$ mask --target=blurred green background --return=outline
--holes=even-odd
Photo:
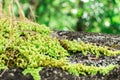
[[[72,31],[70,30],[78,31],[95,32],[107,33],[112,34],[120,34],[120,0],[19,0],[20,3],[25,13],[25,16],[33,20],[38,23],[47,25],[48,26],[52,29],[55,30],[61,30]],[[18,12],[18,8],[16,4],[14,4],[14,11],[17,16],[19,16]]]

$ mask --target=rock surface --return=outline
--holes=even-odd
[[[81,75],[79,76],[75,76],[71,74],[66,71],[62,71],[64,70],[58,68],[46,67],[42,69],[39,73],[41,76],[41,80],[120,80],[120,76],[118,75],[120,75],[120,55],[114,57],[112,56],[110,57],[102,56],[97,59],[90,53],[86,56],[85,56],[78,52],[79,53],[74,54],[73,53],[71,57],[69,57],[69,59],[70,61],[76,63],[82,63],[87,65],[102,66],[107,66],[109,64],[118,64],[119,66],[119,67],[118,67],[110,72],[109,74],[103,76],[103,75],[98,74],[94,76],[89,75],[85,76]],[[78,41],[82,41],[81,40],[87,43],[87,42],[96,43],[98,45],[103,46],[105,46],[103,45],[108,46],[112,49],[120,49],[120,36],[116,35],[112,35],[97,33],[93,33],[77,32],[73,32],[59,31],[55,31],[52,36],[55,37],[57,37],[59,39],[65,39],[74,40],[74,39]],[[0,80],[33,80],[33,77],[29,74],[27,75],[23,75],[22,73],[22,69],[16,68],[14,69],[9,69],[5,70],[5,72],[0,76]],[[4,71],[1,71],[1,75],[2,73]]]

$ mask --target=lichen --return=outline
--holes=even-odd
[[[61,68],[64,70],[66,70],[71,73],[76,75],[89,73],[90,74],[96,74],[99,72],[102,74],[106,74],[107,71],[107,73],[111,70],[117,66],[115,65],[109,65],[105,67],[100,67],[88,66],[83,64],[77,63],[79,64],[71,64],[67,58],[69,55],[70,57],[69,51],[75,52],[78,51],[82,51],[82,53],[86,55],[89,51],[97,55],[97,56],[102,55],[99,53],[109,56],[118,54],[120,52],[114,51],[107,50],[109,49],[105,47],[99,47],[95,45],[90,44],[86,44],[83,42],[79,43],[75,41],[61,40],[56,39],[58,38],[51,38],[50,35],[52,31],[47,27],[43,25],[39,25],[39,24],[28,21],[13,21],[13,23],[10,23],[9,19],[1,19],[0,22],[0,64],[0,69],[3,69],[7,67],[9,68],[14,67],[20,67],[24,69],[25,70],[30,69],[32,68],[33,70],[37,68],[44,67],[54,67]],[[12,27],[9,25],[12,24]]]

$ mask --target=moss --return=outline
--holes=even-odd
[[[42,67],[37,67],[39,68],[26,68],[23,72],[24,75],[28,75],[26,74],[31,73],[31,75],[33,75],[34,80],[41,80],[41,77],[39,75],[39,71],[43,70],[42,69]]]
[[[96,44],[86,43],[85,43],[81,41],[82,42],[77,42],[76,40],[72,41],[66,40],[62,40],[60,41],[62,46],[67,50],[70,52],[74,52],[73,53],[77,52],[81,52],[85,55],[87,55],[88,52],[92,52],[91,53],[96,55],[96,57],[98,57],[102,55],[107,56],[115,56],[119,54],[120,54],[120,50],[116,50],[116,51],[109,50],[109,48],[105,46],[101,47],[103,46],[97,46]]]
[[[75,64],[70,64],[66,66],[67,65],[63,66],[64,71],[65,70],[66,70],[72,74],[76,75],[77,76],[81,75],[80,74],[85,75],[89,74],[87,75],[96,75],[98,73],[105,75],[108,73],[109,73],[109,71],[113,70],[116,66],[117,68],[117,65],[113,65],[111,64],[105,67],[103,66],[97,67],[93,66],[89,66],[82,64],[79,63]]]
[[[11,32],[9,25],[6,25],[10,23],[9,22],[8,20],[1,20],[0,23],[1,21],[0,33],[1,31],[0,37],[1,35],[0,45],[1,51],[0,49],[1,53],[0,51],[1,55],[2,53],[6,54],[7,58],[12,57],[14,57],[12,56],[19,58],[15,60],[14,60],[16,65],[19,64],[27,63],[26,64],[26,66],[29,62],[30,64],[30,59],[28,59],[32,56],[39,55],[39,54],[48,55],[53,58],[58,59],[59,59],[68,55],[67,51],[63,48],[61,47],[59,42],[56,38],[52,39],[50,38],[48,34],[52,33],[51,32],[51,30],[48,30],[50,29],[42,25],[35,24],[31,22],[27,23],[29,22],[17,22],[17,26],[16,24],[13,29],[14,29],[13,37],[11,40],[10,34],[10,30]],[[13,54],[13,56],[10,55]],[[23,67],[22,65],[21,67]],[[25,65],[24,67],[26,67]]]
[[[11,24],[14,26],[10,27],[11,23],[10,23],[8,19],[1,19],[0,22],[0,63],[0,69],[2,69],[6,67],[20,67],[24,69],[26,71],[32,68],[32,69],[36,69],[40,67],[56,67],[61,68],[70,72],[71,73],[76,75],[89,73],[90,74],[95,74],[98,72],[103,73],[101,74],[106,74],[106,72],[108,73],[109,71],[116,67],[116,65],[110,65],[107,67],[100,67],[88,66],[81,64],[72,64],[67,60],[67,56],[70,56],[69,51],[75,52],[78,51],[82,51],[82,52],[85,56],[89,51],[97,55],[97,56],[102,55],[99,53],[101,53],[108,56],[119,54],[119,51],[111,51],[107,49],[109,48],[103,47],[99,47],[95,45],[90,44],[86,44],[83,42],[79,43],[75,41],[62,40],[60,41],[56,38],[51,38],[49,34],[51,34],[52,31],[47,27],[43,25],[41,25],[28,21],[13,21],[15,22]],[[101,71],[103,72],[100,72]]]

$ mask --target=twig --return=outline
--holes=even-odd
[[[2,16],[2,0],[0,0],[0,19]]]
[[[1,74],[0,73],[0,77],[2,77],[4,73],[5,73],[8,68],[5,68]]]
[[[18,7],[19,11],[19,13],[21,20],[25,20],[25,16],[23,11],[18,1],[19,0],[15,0],[16,3]]]
[[[13,30],[14,25],[12,24],[14,24],[13,21],[14,16],[13,9],[13,0],[12,0],[9,7],[9,11],[10,13],[9,12],[10,18],[10,25],[9,26],[11,30],[10,32],[10,36],[9,40],[4,49],[5,51],[6,49],[11,43],[13,39],[14,28]]]

